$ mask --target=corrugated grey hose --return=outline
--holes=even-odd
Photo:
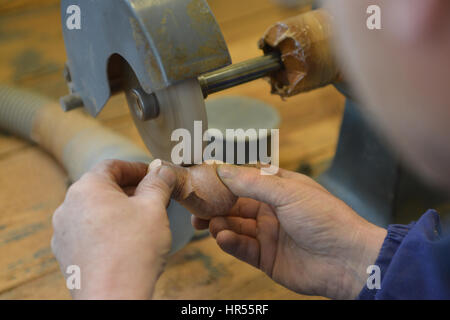
[[[54,156],[65,168],[71,181],[76,181],[86,172],[90,170],[93,166],[105,159],[118,159],[128,161],[137,161],[149,163],[152,159],[148,154],[126,138],[101,125],[97,121],[77,110],[66,114],[60,108],[58,104],[45,97],[27,91],[0,85],[0,130],[15,135],[38,145]],[[169,219],[173,237],[172,252],[176,252],[190,241],[194,233],[190,220],[190,213],[175,201],[172,201],[168,209]]]
[[[31,135],[31,131],[34,117],[40,108],[49,102],[48,100],[39,96],[30,94],[29,93],[8,87],[0,86],[0,129],[10,134],[12,134],[32,142]]]

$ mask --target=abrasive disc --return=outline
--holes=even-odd
[[[191,142],[191,151],[192,159],[190,164],[194,164],[194,121],[201,121],[202,125],[202,136],[204,131],[208,129],[207,117],[204,98],[202,91],[197,79],[189,79],[154,93],[158,100],[160,109],[159,116],[155,119],[144,121],[140,120],[135,113],[134,109],[130,108],[135,124],[145,144],[154,158],[157,158],[172,162],[171,155],[174,146],[180,143],[178,141],[171,141],[172,133],[177,129],[183,128],[190,132]],[[203,143],[200,141],[203,151]]]

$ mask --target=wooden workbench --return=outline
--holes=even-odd
[[[68,184],[66,173],[51,157],[38,148],[16,138],[0,132],[0,299],[66,299],[70,297],[56,261],[50,249],[50,241],[52,233],[51,220],[52,213],[63,200]],[[55,99],[68,93],[62,75],[65,57],[59,12],[59,0],[4,0],[0,5],[0,82],[33,90]],[[193,242],[172,257],[157,286],[155,298],[166,299],[304,299],[310,298],[295,294],[275,284],[261,272],[223,253],[210,236]],[[283,121],[280,130],[280,155],[282,167],[294,170],[305,164],[311,165],[314,174],[327,166],[334,153],[344,104],[344,99],[332,86],[283,101],[279,97],[270,95],[269,86],[265,81],[259,80],[220,94],[236,94],[258,98],[271,104],[279,110]],[[210,0],[211,6],[221,26],[235,62],[259,55],[256,43],[267,27],[278,20],[297,14],[298,10],[278,8],[270,0]],[[114,97],[100,116],[99,121],[143,145],[128,113],[123,97]]]

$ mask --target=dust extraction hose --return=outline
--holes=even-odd
[[[107,159],[117,159],[127,161],[151,162],[151,157],[132,142],[124,137],[103,126],[98,121],[83,113],[80,109],[65,114],[57,103],[47,98],[27,91],[0,85],[0,130],[13,134],[30,142],[35,143],[55,157],[66,170],[71,181],[76,181],[96,164]],[[173,237],[172,252],[179,250],[192,238],[194,232],[190,222],[190,214],[186,209],[173,200],[168,209],[169,219]]]

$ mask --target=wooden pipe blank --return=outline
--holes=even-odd
[[[320,9],[305,13],[277,23],[271,27],[260,41],[259,46],[266,52],[279,51],[284,65],[284,69],[271,75],[272,92],[278,94],[283,97],[288,97],[324,86],[340,80],[340,73],[334,56],[331,42],[332,36],[331,16],[324,9]]]

